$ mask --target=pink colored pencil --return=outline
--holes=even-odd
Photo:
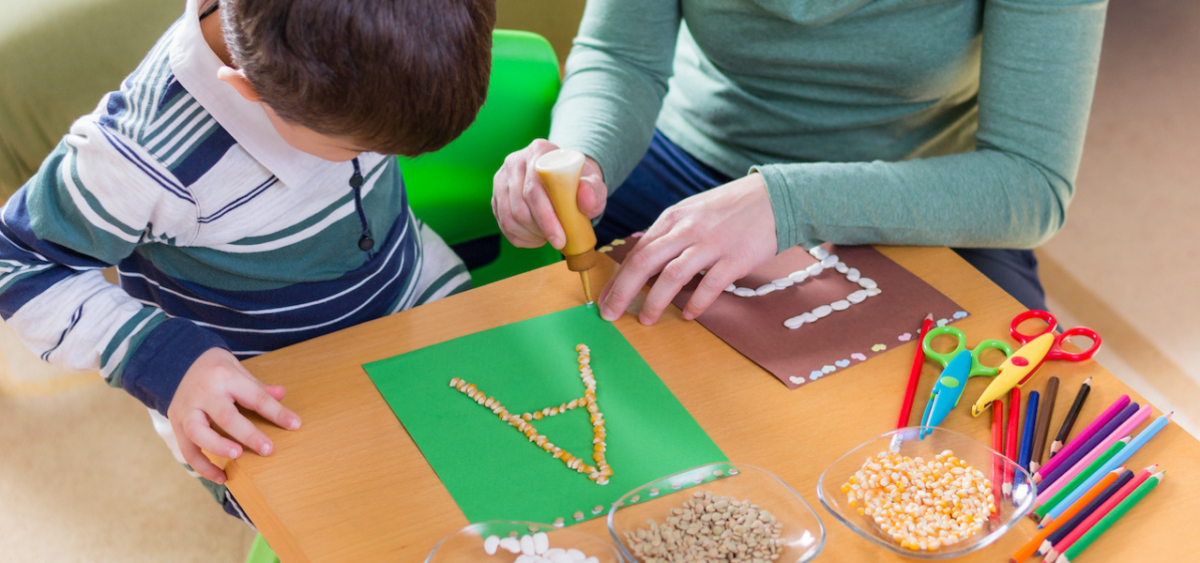
[[[1047,553],[1044,561],[1055,561],[1059,555],[1068,549],[1100,520],[1158,470],[1158,465],[1156,464],[1147,468],[1114,494],[1103,504],[1094,511],[1069,534],[1065,537]]]
[[[1080,447],[1131,402],[1129,395],[1122,395],[1078,435],[1073,439],[1056,455],[1049,460],[1044,466],[1040,467],[1034,477],[1034,482],[1039,483],[1043,477],[1051,472],[1060,464],[1064,462],[1074,451]]]
[[[1074,465],[1062,476],[1057,479],[1046,490],[1039,493],[1037,503],[1043,503],[1050,499],[1054,494],[1073,479],[1106,451],[1117,441],[1132,435],[1133,431],[1143,422],[1148,419],[1153,409],[1150,405],[1144,405],[1140,409]]]

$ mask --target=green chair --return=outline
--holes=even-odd
[[[493,63],[487,99],[474,124],[457,139],[439,151],[412,159],[399,158],[411,206],[416,214],[452,246],[475,241],[491,243],[500,232],[491,208],[493,178],[507,155],[528,145],[533,139],[546,137],[549,131],[550,113],[561,85],[556,53],[546,39],[534,33],[497,29],[494,34]],[[533,250],[513,247],[503,236],[499,236],[499,255],[495,260],[471,271],[474,287],[479,286],[561,260],[561,255],[548,245]]]
[[[494,34],[493,63],[487,99],[474,124],[457,139],[439,151],[412,159],[399,158],[410,204],[416,214],[453,247],[500,234],[491,209],[492,179],[507,155],[548,134],[551,110],[560,88],[559,68],[554,50],[541,35],[520,31],[496,30]],[[513,247],[503,236],[499,236],[499,255],[494,261],[470,271],[476,287],[561,260],[561,255],[547,244],[534,250]],[[280,563],[262,536],[257,535],[245,563]]]

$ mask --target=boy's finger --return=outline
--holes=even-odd
[[[231,395],[239,404],[259,414],[269,421],[284,429],[294,430],[300,427],[300,417],[285,407],[277,400],[256,380],[244,378],[231,380],[228,387]]]
[[[207,458],[194,443],[187,439],[179,425],[175,425],[176,438],[183,458],[191,468],[203,477],[218,484],[223,484],[226,479],[224,472]]]
[[[273,450],[273,443],[231,403],[223,403],[207,411],[208,416],[231,437],[244,445],[251,450],[263,456],[269,455]]]
[[[240,445],[222,436],[212,429],[208,419],[202,411],[194,410],[187,418],[183,424],[183,429],[187,438],[197,446],[214,454],[231,459],[236,459],[241,455],[242,449]]]
[[[263,388],[274,398],[278,401],[281,401],[286,395],[286,390],[283,386],[273,385],[263,385]]]

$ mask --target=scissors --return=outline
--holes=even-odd
[[[944,367],[934,386],[922,417],[919,437],[923,439],[930,432],[929,427],[938,426],[957,405],[962,396],[965,384],[969,377],[978,376],[995,377],[999,372],[999,367],[989,367],[982,364],[979,358],[983,352],[990,349],[998,350],[1004,353],[1006,360],[1014,354],[1012,348],[1003,341],[991,339],[982,341],[972,350],[966,350],[966,336],[962,331],[954,327],[944,326],[932,329],[924,337],[922,347],[926,357],[932,359]],[[950,335],[957,338],[957,346],[949,353],[939,353],[932,349],[932,341],[940,335]]]
[[[1012,337],[1024,345],[1020,348],[999,367],[1000,373],[984,391],[972,408],[972,416],[979,416],[990,406],[992,402],[1005,396],[1015,387],[1019,387],[1028,381],[1040,366],[1047,360],[1062,360],[1070,362],[1080,362],[1092,358],[1101,346],[1101,336],[1093,330],[1083,327],[1075,327],[1060,333],[1055,332],[1058,325],[1056,318],[1048,312],[1040,310],[1029,310],[1016,316],[1009,327]],[[1074,336],[1084,336],[1092,340],[1092,347],[1080,353],[1069,353],[1062,349],[1062,341]],[[1019,325],[1026,321],[1034,318],[1044,320],[1048,324],[1044,330],[1036,334],[1025,334],[1019,331]]]

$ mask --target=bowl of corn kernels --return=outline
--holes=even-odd
[[[518,521],[493,520],[469,525],[449,534],[440,541],[425,559],[426,563],[622,563],[616,547],[606,540],[577,528]]]
[[[925,438],[919,438],[920,427],[911,427],[886,433],[851,450],[823,472],[818,483],[818,496],[823,506],[840,522],[872,543],[907,557],[921,559],[945,559],[960,556],[993,544],[1033,509],[1037,489],[1029,483],[1029,474],[1010,458],[965,435],[938,427],[928,428]],[[1018,476],[1019,485],[1007,496],[994,477],[1007,470]]]
[[[771,472],[749,465],[724,462],[697,467],[650,482],[627,493],[614,503],[607,517],[609,533],[627,561],[634,563],[661,563],[684,561],[691,563],[742,562],[803,563],[814,559],[824,546],[825,532],[822,522],[810,505],[791,487]]]

